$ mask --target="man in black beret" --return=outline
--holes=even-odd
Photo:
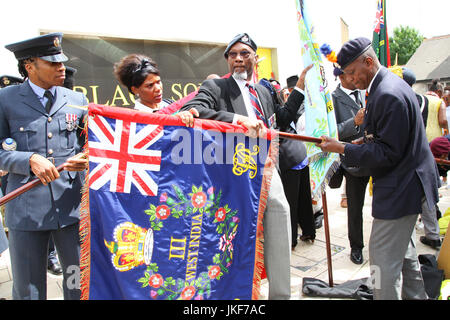
[[[12,299],[46,299],[47,288],[46,279],[48,246],[50,237],[53,238],[62,266],[64,279],[62,284],[65,299],[79,299],[81,291],[74,280],[79,264],[79,211],[81,199],[81,191],[88,162],[82,155],[84,118],[87,112],[83,109],[70,107],[87,105],[87,99],[80,93],[62,87],[65,77],[65,67],[63,63],[67,58],[63,53],[61,45],[62,33],[52,33],[4,46],[17,57],[19,72],[25,80],[21,85],[9,86],[0,90],[0,143],[11,137],[16,143],[16,149],[8,151],[0,148],[0,169],[9,172],[8,176],[7,191],[9,192],[36,178],[41,180],[41,184],[5,204],[6,222],[9,232],[9,242],[13,284]],[[59,173],[56,167],[63,164],[65,170]]]
[[[323,137],[323,142],[318,145],[323,151],[344,153],[343,161],[348,165],[367,168],[373,178],[372,227],[369,243],[369,255],[375,299],[428,299],[426,294],[415,247],[415,223],[423,205],[433,208],[438,200],[438,188],[439,180],[434,159],[428,144],[417,100],[413,91],[407,83],[380,64],[368,38],[356,38],[345,43],[337,56],[337,62],[350,81],[359,89],[367,89],[368,95],[364,125],[364,140],[362,144],[343,144],[329,137]]]
[[[306,73],[311,67],[305,68],[297,83],[297,87],[290,96],[285,106],[275,105],[269,90],[262,85],[253,83],[252,78],[258,58],[256,52],[257,46],[247,33],[241,33],[233,38],[226,48],[224,55],[232,76],[228,78],[207,80],[203,82],[195,98],[185,104],[181,109],[188,111],[193,108],[197,110],[200,118],[212,119],[241,125],[246,129],[249,136],[254,137],[262,136],[268,128],[275,125],[272,115],[276,114],[276,125],[286,127],[294,120],[298,109],[304,100],[303,90]],[[289,205],[284,194],[283,186],[278,171],[274,170],[264,218],[264,257],[267,276],[269,283],[269,299],[290,299],[290,275],[291,229],[289,213]],[[259,110],[252,104],[250,95],[256,96]]]
[[[63,86],[67,88],[72,90],[74,86],[75,82],[74,77],[75,73],[76,75],[77,69],[74,68],[66,65],[65,78]]]

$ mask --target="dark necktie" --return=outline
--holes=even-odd
[[[265,118],[256,92],[253,86],[247,82],[246,86],[248,87],[250,95],[250,100],[255,112],[256,117],[258,120],[262,120],[266,127],[268,127],[267,122]]]
[[[354,91],[350,93],[355,97],[356,104],[360,107],[362,107],[360,96],[359,92],[358,91]]]
[[[53,104],[53,97],[52,93],[48,90],[46,90],[44,94],[44,96],[48,99],[46,105],[45,104],[46,111],[49,115],[52,106]]]

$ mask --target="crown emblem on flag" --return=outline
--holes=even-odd
[[[150,264],[153,251],[153,229],[144,229],[130,222],[125,222],[118,225],[114,230],[114,241],[109,241],[104,240],[105,245],[113,255],[112,256],[112,263],[117,270],[122,272],[130,270],[145,263],[146,265]]]

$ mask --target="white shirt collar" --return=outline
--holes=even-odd
[[[135,103],[134,109],[137,110],[141,111],[152,112],[152,113],[157,111],[161,109],[159,108],[153,109],[143,104],[138,100],[136,100]]]
[[[381,71],[382,68],[381,65],[372,79],[367,89],[367,92],[370,93],[371,87],[375,79],[380,71]]]
[[[233,78],[241,89],[245,87],[247,83],[252,84],[250,85],[254,85],[254,82],[252,80],[248,81],[247,80],[239,79],[235,78],[233,74],[232,76]]]
[[[346,94],[350,96],[350,94],[354,91],[356,90],[351,90],[343,87],[341,83],[340,88],[340,89],[346,93]]]

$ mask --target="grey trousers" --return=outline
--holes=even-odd
[[[290,267],[291,245],[291,234],[290,211],[289,205],[285,196],[281,179],[277,170],[274,169],[263,222],[264,232],[264,260],[269,287],[269,300],[273,300],[290,299]]]
[[[435,205],[432,209],[429,209],[426,199],[426,197],[422,197],[422,211],[421,216],[424,227],[424,231],[426,238],[430,239],[431,240],[439,240],[440,238],[439,234],[440,228],[439,230],[439,225],[436,214],[436,209]]]
[[[14,300],[43,300],[47,298],[47,272],[48,250],[49,239],[52,235],[58,253],[63,271],[63,287],[64,299],[75,300],[79,300],[81,292],[79,286],[79,259],[80,255],[79,232],[79,223],[58,230],[40,231],[27,231],[9,230],[10,253],[13,282],[13,288],[12,295]]]
[[[426,299],[427,297],[415,247],[415,240],[416,236],[414,228],[418,215],[408,215],[398,219],[390,220],[373,219],[371,234],[369,244],[369,257],[374,296],[374,300]]]

